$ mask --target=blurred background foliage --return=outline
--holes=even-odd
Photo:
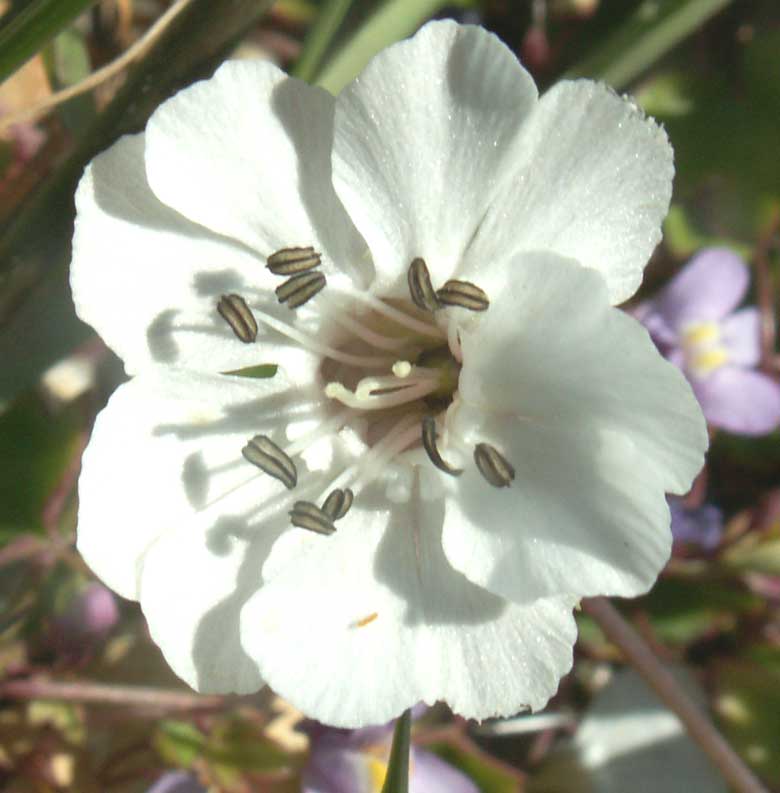
[[[780,8],[775,0],[468,0],[453,4],[437,0],[176,0],[3,0],[0,8],[0,238],[0,790],[146,791],[165,769],[184,769],[215,790],[298,790],[307,755],[306,740],[292,729],[298,716],[266,692],[242,699],[194,696],[175,679],[151,643],[136,605],[118,601],[96,585],[74,549],[78,463],[95,415],[123,375],[120,365],[74,314],[66,282],[75,185],[88,159],[125,132],[140,130],[161,100],[208,73],[225,57],[269,58],[291,72],[337,93],[376,52],[438,14],[481,24],[494,31],[517,53],[543,89],[563,76],[596,77],[628,92],[666,127],[675,148],[677,175],[664,241],[649,267],[640,298],[651,294],[702,245],[729,245],[755,268],[750,300],[761,307],[770,344],[763,368],[778,373],[778,355],[774,343],[780,215]],[[729,738],[770,787],[780,788],[780,435],[750,438],[715,432],[709,462],[687,503],[695,509],[707,501],[723,514],[724,531],[715,548],[681,544],[654,591],[624,609],[663,658],[682,665]],[[469,775],[483,792],[621,790],[618,764],[604,761],[595,769],[585,740],[620,656],[591,619],[582,615],[576,664],[544,718],[529,716],[510,729],[468,726],[435,708],[415,724],[414,738]],[[678,790],[696,791],[682,751]],[[645,712],[627,700],[622,713]],[[648,738],[646,751],[666,746]]]

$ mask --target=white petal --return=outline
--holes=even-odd
[[[242,458],[241,449],[249,438],[258,433],[268,434],[283,446],[285,420],[297,410],[299,418],[311,418],[320,408],[298,403],[282,370],[272,379],[220,378],[169,369],[148,371],[118,389],[98,418],[83,460],[79,489],[78,547],[88,564],[108,585],[127,598],[138,598],[138,579],[144,552],[162,534],[180,528],[195,535],[209,531],[222,519],[229,523],[245,519],[248,512],[256,520],[259,505],[266,504],[265,515],[285,510],[280,500],[289,493],[280,482],[262,473]],[[299,466],[299,478],[305,473]]]
[[[661,223],[668,209],[674,172],[673,153],[664,130],[640,111],[629,99],[620,98],[604,85],[581,80],[560,82],[542,97],[524,131],[513,177],[491,208],[469,252],[464,269],[475,278],[482,267],[515,251],[551,250],[600,272],[607,281],[611,301],[616,305],[632,295],[641,281],[643,268],[661,237]]]
[[[265,269],[264,262],[236,244],[195,225],[160,202],[148,186],[144,168],[144,137],[140,135],[125,137],[95,159],[86,170],[76,194],[77,217],[71,269],[71,286],[78,317],[91,325],[123,360],[130,374],[155,364],[170,364],[213,373],[284,360],[290,372],[296,371],[303,382],[310,378],[304,357],[287,340],[261,325],[256,344],[242,343],[215,310],[220,294],[239,291],[252,304],[290,322],[289,311],[278,305],[271,291],[277,282]]]
[[[552,593],[635,595],[649,588],[668,557],[671,541],[665,491],[685,493],[702,465],[708,437],[700,409],[682,373],[662,358],[637,320],[610,306],[603,280],[593,272],[551,254],[525,255],[511,262],[511,289],[502,290],[475,331],[462,334],[464,364],[460,379],[461,405],[451,420],[451,428],[470,449],[478,442],[493,444],[515,467],[517,476],[508,488],[496,489],[483,480],[473,464],[451,487],[444,532],[444,550],[452,564],[481,586],[522,603]]]
[[[370,268],[364,262],[365,246],[333,191],[330,158],[333,135],[334,98],[325,91],[289,77],[267,61],[230,61],[221,66],[210,80],[199,82],[176,95],[153,114],[147,128],[146,164],[149,181],[156,194],[167,204],[205,227],[245,243],[264,257],[283,247],[313,245],[324,255],[325,264],[334,263],[338,268],[370,276]]]
[[[361,75],[337,97],[333,161],[334,181],[339,196],[371,249],[379,277],[375,287],[387,292],[403,279],[413,257],[424,257],[436,281],[451,277],[510,164],[518,131],[529,115],[538,95],[532,79],[498,38],[480,28],[435,21],[425,26],[412,38],[388,48],[374,58]]]
[[[339,522],[337,533],[312,544],[302,540],[300,553],[271,577],[244,609],[241,625],[243,647],[257,662],[264,678],[277,692],[307,714],[331,725],[355,727],[385,722],[416,702],[444,700],[459,714],[477,718],[514,713],[524,707],[541,708],[557,688],[559,679],[570,667],[575,628],[571,614],[572,599],[550,599],[516,606],[470,583],[444,560],[440,542],[442,502],[422,502],[397,508],[388,522],[385,502],[378,489],[359,494],[349,514]]]

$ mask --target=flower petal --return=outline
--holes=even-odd
[[[78,317],[93,326],[113,350],[122,358],[129,374],[160,363],[215,373],[284,360],[290,373],[294,372],[302,384],[311,380],[313,373],[299,347],[261,325],[256,344],[243,344],[217,312],[217,301],[223,292],[241,292],[251,304],[289,321],[289,310],[277,304],[272,292],[274,280],[257,256],[185,219],[159,201],[147,184],[144,168],[144,136],[124,137],[87,167],[76,194],[77,215],[70,280]]]
[[[477,718],[514,713],[524,707],[539,708],[545,704],[570,666],[575,629],[570,610],[573,599],[553,598],[516,606],[471,584],[445,561],[440,544],[442,502],[422,501],[392,511],[389,522],[383,496],[375,488],[361,493],[335,534],[312,543],[302,536],[300,549],[272,575],[264,568],[268,581],[246,606],[242,615],[242,643],[272,687],[296,707],[322,721],[341,727],[382,723],[418,701],[446,700],[457,713]]]
[[[658,313],[674,328],[681,329],[688,323],[720,320],[732,311],[742,300],[748,288],[749,272],[746,263],[734,252],[725,248],[709,248],[701,251],[678,273],[669,282],[651,302]]]
[[[333,177],[337,193],[371,249],[378,277],[374,287],[388,293],[396,286],[405,287],[406,270],[414,257],[424,257],[437,285],[451,276],[511,165],[517,134],[536,102],[537,93],[532,79],[501,40],[481,29],[443,21],[426,24],[414,37],[382,51],[337,99],[333,161]]]
[[[761,361],[761,344],[760,339],[761,317],[759,310],[754,307],[748,307],[726,317],[721,323],[721,340],[727,351],[729,362],[738,366],[751,367],[755,366]]]
[[[669,513],[663,491],[686,492],[701,467],[708,438],[700,410],[681,372],[661,358],[640,323],[610,305],[603,279],[589,270],[550,254],[528,254],[507,264],[513,274],[512,288],[503,290],[474,331],[462,331],[464,363],[460,378],[461,403],[450,420],[450,431],[471,449],[481,441],[492,445],[515,467],[516,477],[508,488],[492,488],[471,464],[459,480],[451,480],[444,527],[444,550],[451,563],[474,582],[519,603],[556,593],[634,595],[649,589],[670,551]]]
[[[220,378],[169,369],[152,369],[119,388],[99,416],[83,458],[79,489],[78,547],[88,564],[111,588],[128,598],[138,598],[138,580],[143,554],[159,536],[180,526],[193,535],[210,530],[221,516],[229,523],[241,519],[244,513],[286,491],[280,482],[260,473],[240,456],[242,447],[255,433],[268,433],[283,443],[284,422],[297,410],[300,417],[310,418],[316,407],[297,400],[282,369],[274,379]]]
[[[331,176],[334,100],[326,91],[292,78],[267,61],[249,60],[224,63],[211,79],[194,84],[163,104],[152,116],[147,127],[146,166],[150,185],[161,200],[187,217],[220,234],[239,240],[265,257],[284,247],[313,245],[322,253],[325,261],[370,279],[364,260],[365,245],[334,193]]]
[[[512,165],[512,178],[491,206],[468,253],[463,272],[478,281],[481,269],[489,268],[493,262],[517,251],[550,250],[600,272],[607,281],[611,302],[617,304],[632,296],[641,281],[643,268],[661,237],[661,223],[669,207],[674,170],[672,149],[662,128],[642,113],[630,100],[619,97],[604,85],[582,80],[558,83],[541,98],[529,122],[525,125],[517,159]]]
[[[734,366],[724,366],[705,379],[693,381],[694,390],[706,418],[711,424],[736,434],[759,435],[770,433],[780,425],[780,384],[763,373]]]

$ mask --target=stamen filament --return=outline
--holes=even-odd
[[[454,358],[461,364],[463,360],[462,348],[458,332],[458,325],[454,318],[451,318],[447,324],[447,340],[449,348]]]
[[[361,410],[377,410],[400,406],[418,400],[438,389],[438,380],[432,378],[419,382],[412,386],[400,388],[390,393],[361,396],[361,394],[350,391],[339,382],[329,382],[325,389],[325,395],[331,399],[335,399],[350,407]]]
[[[382,356],[362,356],[354,355],[340,351],[328,345],[320,343],[308,335],[274,318],[255,308],[254,311],[255,317],[269,327],[297,342],[305,348],[309,350],[350,366],[373,368],[385,368],[392,365],[396,359],[392,357]]]
[[[409,342],[408,338],[389,337],[372,330],[343,312],[339,308],[335,308],[330,315],[336,322],[352,332],[359,338],[371,345],[380,349],[387,350],[397,350],[407,345]]]
[[[433,338],[441,339],[445,336],[437,325],[419,320],[379,299],[369,294],[360,292],[356,290],[334,289],[331,294],[341,294],[347,297],[364,302],[378,313],[383,315],[414,332]]]
[[[401,379],[394,375],[371,377],[364,378],[360,381],[355,389],[355,393],[358,398],[367,398],[375,391],[386,391],[391,389],[395,390],[412,387],[433,380],[438,380],[438,376],[434,375],[426,377],[408,377]]]
[[[347,409],[338,413],[326,421],[320,424],[311,431],[296,439],[286,446],[284,450],[288,456],[292,457],[298,454],[312,444],[324,437],[332,435],[336,432],[345,424],[348,417],[352,414],[353,410]]]

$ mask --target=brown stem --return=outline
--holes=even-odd
[[[704,714],[690,699],[671,674],[654,655],[649,647],[637,632],[621,615],[607,599],[600,597],[582,601],[582,609],[597,622],[607,637],[621,649],[626,658],[656,693],[660,700],[676,714],[687,730],[690,736],[702,749],[737,793],[768,793],[768,791],[749,769]]]
[[[764,371],[772,373],[773,368],[772,364],[775,353],[776,329],[775,298],[775,289],[770,272],[769,259],[771,250],[776,243],[777,234],[780,227],[780,213],[775,212],[757,246],[754,258],[757,300],[760,316],[761,367]]]
[[[0,682],[0,698],[20,699],[24,700],[39,699],[96,704],[129,706],[156,711],[186,711],[211,710],[223,707],[230,702],[231,698],[211,695],[205,695],[147,687],[120,686],[83,682],[61,682],[35,677],[34,678],[14,679]]]

